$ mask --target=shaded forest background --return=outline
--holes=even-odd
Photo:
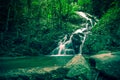
[[[75,30],[79,28],[80,28],[79,23],[80,19],[79,18],[75,13],[75,11],[81,11],[89,13],[97,17],[99,20],[98,24],[92,29],[92,35],[89,35],[89,38],[87,38],[83,51],[85,52],[83,53],[90,54],[95,53],[101,50],[106,50],[115,51],[120,50],[120,21],[120,1],[118,0],[0,0],[0,56],[23,56],[30,55],[28,56],[45,55],[50,54],[51,51],[57,46],[60,39],[66,34],[70,34]]]

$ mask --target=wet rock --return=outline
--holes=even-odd
[[[15,70],[17,69],[13,70],[12,70],[5,74],[6,75],[18,75],[25,74],[23,75],[36,74],[34,73],[39,74],[43,74],[48,73],[54,70],[56,70],[61,67],[57,66],[53,66],[55,67],[51,67],[39,68],[41,67],[30,68],[24,69],[26,68],[22,68]]]
[[[0,75],[0,80],[64,80],[66,77],[66,75],[68,71],[68,69],[60,67],[49,67],[45,68],[41,68],[43,69],[39,68],[35,68],[25,69],[21,69],[9,72],[9,73],[2,75]]]
[[[90,61],[91,66],[98,70],[100,74],[98,75],[103,76],[107,77],[107,79],[120,80],[120,55],[117,53],[118,54],[114,53],[104,53],[106,54],[101,54],[95,55],[90,57],[89,61]]]

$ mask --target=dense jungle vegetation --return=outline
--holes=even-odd
[[[78,25],[78,21],[79,19],[77,15],[75,15],[75,11],[81,11],[89,13],[97,17],[99,20],[98,24],[92,29],[92,35],[90,35],[85,44],[83,51],[85,53],[94,53],[102,50],[106,50],[115,51],[120,50],[120,1],[118,0],[0,0],[0,56],[25,56],[30,55],[28,56],[44,55],[48,54],[57,46],[59,41],[65,34],[69,34],[80,27]]]

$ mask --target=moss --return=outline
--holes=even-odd
[[[98,51],[105,50],[116,51],[120,49],[120,45],[119,40],[120,42],[120,35],[119,37],[120,31],[120,17],[119,12],[120,14],[120,8],[117,6],[115,6],[111,8],[105,13],[96,26],[93,27],[92,31],[92,35],[89,35],[89,36],[85,43],[84,49],[84,53],[92,53],[90,54],[97,53]]]

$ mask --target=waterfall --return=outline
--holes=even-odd
[[[71,55],[76,54],[82,54],[82,49],[83,47],[88,34],[90,33],[90,31],[95,24],[97,23],[98,19],[95,17],[87,13],[81,12],[75,12],[78,16],[79,14],[79,17],[83,18],[85,21],[85,23],[81,23],[80,26],[84,26],[82,28],[78,29],[72,33],[70,37],[69,38],[68,40],[68,35],[65,35],[63,39],[62,38],[58,44],[58,47],[53,50],[51,54],[54,55],[66,55],[67,54],[68,55],[73,54]]]

